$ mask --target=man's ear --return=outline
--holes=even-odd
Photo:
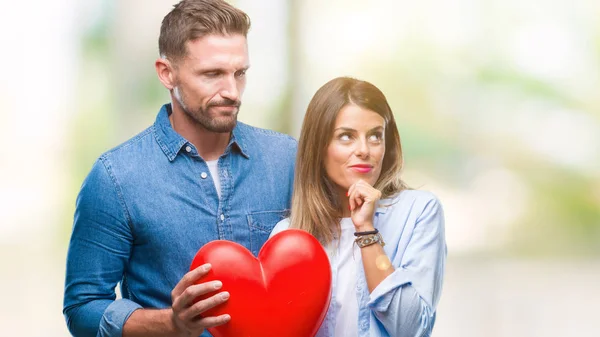
[[[155,63],[155,66],[158,77],[161,82],[170,92],[175,86],[174,66],[168,59],[164,58],[158,58]]]

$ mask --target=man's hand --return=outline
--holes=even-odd
[[[207,294],[216,291],[222,287],[221,281],[214,281],[198,284],[193,284],[199,279],[207,274],[211,267],[210,264],[205,264],[187,273],[174,288],[171,293],[172,301],[172,320],[178,336],[190,336],[197,337],[207,328],[225,324],[232,318],[226,314],[214,317],[198,317],[201,313],[227,301],[230,296],[228,292],[221,292],[201,301],[194,303],[194,300],[199,296]]]

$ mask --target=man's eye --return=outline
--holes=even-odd
[[[243,71],[238,71],[236,74],[237,77],[240,78],[244,77],[246,74],[246,70],[241,70]]]

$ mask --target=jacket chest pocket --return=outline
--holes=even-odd
[[[275,210],[273,211],[268,211],[252,212],[247,215],[247,219],[249,227],[251,252],[256,256],[257,256],[260,250],[269,237],[270,234],[276,224],[287,216],[290,210]]]

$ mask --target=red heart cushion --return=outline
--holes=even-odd
[[[233,242],[221,240],[213,241],[203,246],[197,253],[191,265],[191,270],[206,263],[211,263],[212,267],[208,274],[197,282],[200,283],[215,280],[221,280],[223,284],[221,291],[228,291],[231,295],[228,301],[222,305],[205,312],[202,316],[215,316],[228,313],[232,318],[227,324],[207,329],[215,337],[311,337],[316,334],[326,314],[329,305],[331,292],[331,272],[328,258],[320,243],[309,233],[301,230],[291,229],[276,234],[265,243],[256,258],[243,246]],[[212,293],[198,299],[203,299],[213,295]]]

